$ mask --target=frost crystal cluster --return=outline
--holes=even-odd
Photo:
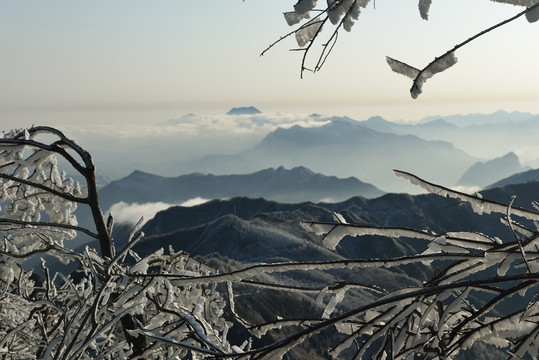
[[[132,249],[142,236],[134,230],[128,240],[129,246],[116,254],[111,243],[112,220],[99,230],[104,223],[97,201],[93,163],[89,154],[57,130],[44,127],[8,132],[0,140],[0,176],[1,198],[0,228],[3,238],[0,248],[0,358],[5,359],[84,359],[171,358],[182,359],[196,354],[209,355],[242,351],[240,347],[231,348],[225,337],[232,324],[222,318],[226,301],[214,284],[192,281],[180,286],[176,283],[180,278],[207,276],[215,271],[181,252],[159,250],[141,259]],[[100,252],[87,247],[82,254],[72,251],[63,243],[74,238],[79,231],[96,238],[104,247]],[[89,206],[94,213],[97,230],[78,227],[74,214],[77,205]],[[50,255],[52,261],[77,264],[77,272],[51,274],[43,255]],[[58,169],[59,157],[88,182],[83,187]],[[42,263],[40,267],[28,270],[28,264]]]

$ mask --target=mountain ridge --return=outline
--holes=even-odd
[[[451,187],[466,169],[478,160],[444,140],[426,140],[414,135],[400,135],[376,131],[352,119],[333,117],[330,122],[318,127],[304,127],[297,125],[287,128],[279,128],[269,134],[257,145],[247,150],[231,155],[209,155],[191,162],[177,164],[190,172],[198,171],[210,172],[218,174],[235,173],[248,173],[270,166],[274,167],[282,165],[286,167],[304,166],[316,172],[325,172],[341,177],[354,177],[373,184],[385,191],[418,191],[418,189],[394,178],[392,170],[399,169],[415,173],[422,177]]]
[[[516,184],[539,181],[539,169],[531,169],[526,171],[514,174],[510,176],[500,180],[488,186],[487,188],[493,188]]]
[[[518,156],[514,152],[510,152],[502,156],[483,162],[478,162],[472,165],[463,175],[456,185],[465,186],[475,186],[484,187],[496,180],[505,178],[513,174],[521,172],[526,169],[521,166]]]
[[[138,170],[134,171],[127,177],[112,182],[99,190],[103,208],[107,209],[115,203],[122,201],[130,203],[158,202],[179,203],[198,197],[208,199],[225,198],[237,196],[263,197],[284,202],[313,201],[319,201],[323,199],[342,200],[358,195],[366,197],[376,197],[385,193],[374,186],[352,177],[342,178],[320,174],[301,166],[290,169],[281,166],[277,168],[270,168],[249,174],[223,175],[207,174],[200,172],[174,177],[167,177],[151,174]]]

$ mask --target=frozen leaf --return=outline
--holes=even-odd
[[[508,4],[516,5],[520,6],[529,7],[539,2],[538,0],[491,0],[491,1]]]
[[[343,224],[347,224],[347,222],[344,217],[340,214],[335,212],[333,215],[335,221],[340,223]]]
[[[299,15],[308,15],[311,10],[316,6],[318,0],[298,0],[298,1],[294,6],[294,11]]]
[[[521,6],[529,8],[539,3],[539,0],[491,0],[491,1],[519,6]],[[535,7],[527,12],[526,14],[526,18],[530,23],[535,22],[539,20],[539,7]]]
[[[537,22],[539,19],[539,6],[536,6],[536,7],[532,9],[526,13],[526,18],[530,23]]]
[[[303,47],[313,40],[320,30],[322,25],[321,21],[313,19],[305,24],[299,29],[296,31],[295,36],[298,46]]]
[[[353,4],[355,0],[327,0],[328,8],[327,6],[328,12],[328,17],[333,25],[337,25],[343,16]]]
[[[408,77],[412,79],[416,78],[420,71],[420,70],[409,65],[389,57],[386,57],[386,60],[391,69],[395,72],[403,75]]]
[[[422,88],[425,82],[434,75],[447,69],[457,63],[457,58],[455,57],[454,52],[451,52],[437,58],[426,67],[424,69],[420,70],[400,61],[387,57],[386,58],[388,64],[394,72],[404,75],[415,80],[410,91],[412,98],[416,99],[422,92]]]
[[[305,19],[309,19],[310,17],[308,13],[304,14],[299,14],[295,12],[286,12],[283,14],[288,25],[291,26],[297,24],[303,20]]]
[[[355,22],[359,17],[361,10],[358,2],[356,0],[351,7],[349,9],[345,15],[343,21],[343,27],[346,31],[350,32]]]
[[[328,17],[332,24],[335,25],[339,24],[341,21],[343,27],[346,31],[350,31],[361,12],[361,8],[365,8],[371,0],[327,0],[328,8]]]
[[[346,286],[335,291],[332,295],[323,313],[322,318],[323,319],[328,319],[335,309],[338,304],[343,300],[347,289]]]
[[[421,17],[425,20],[428,20],[429,11],[432,0],[419,0],[419,4],[418,5]]]

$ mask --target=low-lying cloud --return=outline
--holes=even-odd
[[[234,154],[253,147],[262,141],[265,136],[279,127],[287,128],[296,125],[306,127],[321,126],[329,122],[328,118],[316,115],[280,114],[231,115],[223,114],[211,115],[187,114],[174,119],[146,124],[130,124],[104,123],[92,124],[86,127],[72,125],[63,127],[63,131],[89,151],[93,156],[98,169],[113,180],[126,176],[135,169],[168,176],[183,174],[182,170],[174,168],[173,162],[183,161],[212,154]],[[171,171],[162,171],[167,168]]]
[[[190,207],[202,204],[210,200],[199,197],[188,200],[179,204],[173,204],[162,202],[134,203],[127,203],[123,201],[113,204],[109,211],[113,216],[116,223],[128,224],[133,225],[137,223],[143,217],[143,224],[151,220],[159,212],[174,206],[179,206]]]
[[[85,139],[85,142],[98,141],[112,137],[119,142],[134,142],[141,141],[145,143],[152,141],[166,141],[172,139],[187,139],[195,136],[200,139],[209,137],[224,138],[233,143],[238,136],[264,136],[279,127],[287,128],[296,125],[306,127],[321,126],[329,122],[328,118],[320,115],[285,114],[262,114],[251,115],[228,115],[224,114],[208,115],[187,114],[182,116],[164,121],[142,124],[118,124],[114,123],[102,124],[92,124],[88,127],[72,126],[65,126],[65,131],[74,136]]]

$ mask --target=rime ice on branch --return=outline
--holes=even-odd
[[[305,70],[315,72],[321,69],[334,47],[341,29],[350,32],[353,26],[360,16],[362,8],[366,8],[371,0],[329,0],[325,1],[311,0],[299,0],[294,6],[294,10],[283,13],[288,26],[296,26],[295,29],[281,37],[264,50],[261,55],[289,36],[295,35],[298,48],[292,50],[303,52],[300,74],[302,78]],[[436,57],[424,67],[414,67],[402,61],[386,57],[387,62],[393,71],[406,76],[414,80],[410,91],[412,98],[416,99],[422,92],[422,87],[426,80],[438,73],[446,70],[457,62],[455,51],[479,37],[483,36],[493,30],[519,18],[524,15],[529,22],[535,22],[539,20],[539,0],[491,0],[491,1],[525,7],[524,10],[509,18],[488,28],[458,44],[443,54]],[[418,5],[419,13],[422,19],[428,20],[431,7],[433,0],[419,0]],[[308,56],[312,51],[319,54],[315,56],[314,67],[307,66]],[[324,27],[333,27],[328,36],[322,39]],[[321,50],[314,49],[314,45],[321,45]],[[320,9],[315,7],[320,4]]]

